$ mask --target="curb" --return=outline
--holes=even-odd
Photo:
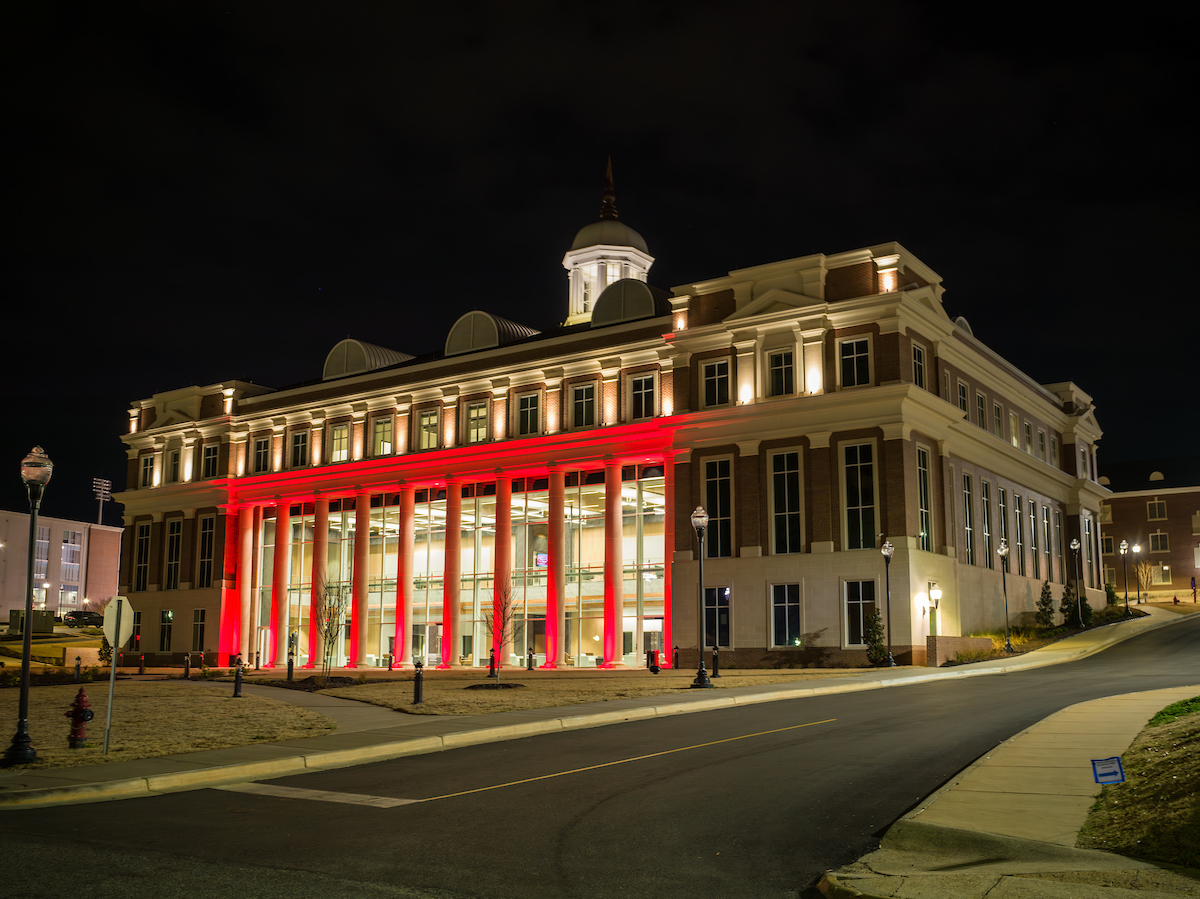
[[[1114,622],[1109,638],[1080,650],[1035,660],[1026,655],[1021,661],[985,668],[940,670],[896,679],[884,678],[777,690],[758,694],[706,698],[609,712],[597,712],[451,733],[438,737],[415,738],[351,749],[333,750],[268,760],[80,785],[39,788],[0,796],[0,809],[36,808],[77,803],[88,803],[149,796],[345,767],[468,746],[627,722],[772,702],[925,683],[935,680],[1001,674],[1083,659],[1141,633],[1184,620],[1188,616],[1175,616],[1143,624],[1135,634],[1122,635],[1114,628],[1123,622]],[[831,895],[868,896],[856,891]],[[851,889],[833,879],[836,889]]]

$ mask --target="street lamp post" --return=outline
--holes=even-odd
[[[892,630],[890,616],[890,562],[894,553],[894,546],[886,539],[880,550],[885,560],[886,609],[887,663],[888,667],[897,667],[893,656],[891,645]]]
[[[1069,545],[1074,555],[1075,569],[1075,589],[1077,601],[1077,611],[1079,626],[1083,627],[1082,610],[1082,600],[1079,591],[1079,552],[1081,544],[1077,538],[1073,538]]]
[[[30,506],[30,524],[25,608],[22,634],[23,638],[22,660],[17,731],[0,764],[4,767],[31,763],[37,759],[37,754],[32,745],[28,727],[34,572],[38,513],[43,492],[51,477],[53,464],[40,446],[36,446],[21,462],[21,477],[27,488]]]
[[[1006,538],[1001,538],[997,552],[1001,559],[1002,582],[1004,601],[1005,643],[1005,650],[1008,654],[1014,652],[1010,639],[1009,620],[1009,610],[1007,598],[1006,578],[1007,566],[1007,558],[1009,553],[1009,549]]]
[[[1123,539],[1119,546],[1119,550],[1122,557],[1124,577],[1124,588],[1125,596],[1126,616],[1130,616],[1128,596],[1128,582],[1127,559],[1127,554],[1129,549],[1129,545],[1127,541]]]
[[[703,655],[704,649],[703,642],[705,617],[704,598],[704,579],[703,570],[705,550],[705,532],[709,517],[703,508],[698,506],[691,516],[691,523],[698,536],[699,548],[699,565],[698,576],[699,598],[698,607],[700,630],[698,645],[699,664],[696,678],[691,685],[692,688],[710,688],[714,686],[711,682],[705,668]]]
[[[1135,555],[1135,576],[1137,591],[1137,604],[1142,604],[1142,600],[1140,590],[1141,576],[1140,563],[1139,558],[1141,549],[1140,544],[1135,544],[1131,547],[1132,551]]]

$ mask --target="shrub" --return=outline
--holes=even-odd
[[[1049,579],[1044,584],[1037,604],[1036,623],[1038,627],[1047,629],[1054,627],[1054,604]]]
[[[1106,583],[1105,586],[1107,605],[1111,606],[1116,604],[1120,601],[1114,585],[1110,583]]]
[[[878,609],[874,609],[867,615],[866,624],[865,640],[867,647],[867,658],[872,665],[879,666],[885,664],[887,660],[887,651],[882,617]]]
[[[1063,623],[1069,627],[1080,627],[1080,612],[1079,605],[1076,600],[1076,595],[1072,583],[1068,582],[1064,587],[1059,610],[1063,617]]]

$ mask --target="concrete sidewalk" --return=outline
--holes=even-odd
[[[1092,781],[1090,759],[1121,754],[1152,715],[1170,702],[1200,694],[1200,686],[1107,698],[1070,707],[1028,729],[986,755],[891,828],[878,851],[822,880],[821,889],[832,896],[945,897],[1096,897],[1200,895],[1200,882],[1114,855],[1070,849],[1098,788]],[[942,669],[877,669],[833,681],[794,686],[772,684],[478,716],[415,716],[324,695],[247,684],[243,691],[304,706],[334,719],[336,731],[316,737],[111,764],[59,769],[0,771],[0,808],[26,808],[127,798],[240,783],[560,731],[765,702],[1023,670],[1083,658],[1143,632],[1184,620],[1174,612],[1148,607],[1149,617],[1093,630],[1020,657]]]

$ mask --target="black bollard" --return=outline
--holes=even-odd
[[[419,658],[416,662],[416,667],[414,681],[414,692],[413,705],[423,703],[423,665]]]
[[[673,652],[673,668],[677,670],[680,667],[679,662],[679,647],[676,645]]]
[[[714,646],[712,656],[712,678],[716,678],[721,676],[719,672],[719,651],[718,647]]]
[[[242,698],[242,669],[240,665],[236,669],[234,687],[233,698]]]
[[[185,653],[183,679],[190,679],[190,652]]]
[[[145,675],[145,658],[143,652],[139,657],[139,675]]]
[[[389,671],[393,670],[394,660],[394,653],[388,653],[388,669]]]
[[[74,680],[75,683],[81,683],[81,657],[77,656],[75,661]]]
[[[289,682],[293,680],[294,660],[294,652],[289,651],[287,659],[287,679]]]
[[[490,653],[489,670],[488,678],[497,678],[496,666],[495,649],[493,647]]]
[[[534,657],[533,648],[529,646],[527,654],[527,671],[534,671]]]
[[[260,670],[260,652],[256,650],[255,654],[255,670]]]

